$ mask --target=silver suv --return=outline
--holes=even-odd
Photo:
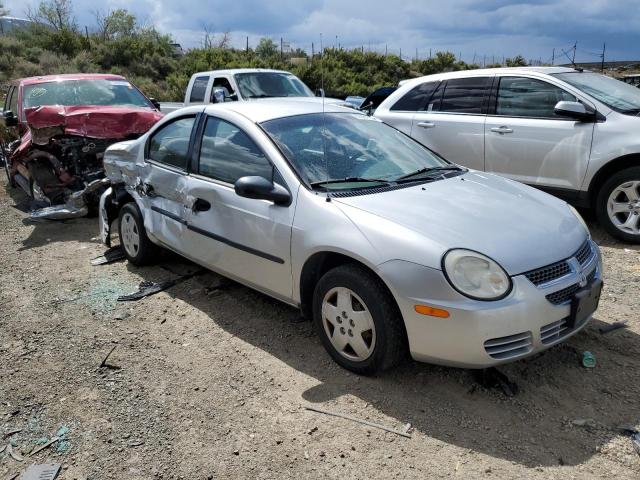
[[[454,72],[421,77],[405,83],[378,107],[374,115],[397,128],[453,162],[475,169],[496,173],[541,189],[560,197],[577,206],[594,208],[599,221],[608,232],[625,241],[640,243],[640,89],[603,75],[575,69],[554,67],[524,67]]]

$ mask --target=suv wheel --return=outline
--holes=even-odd
[[[402,318],[392,297],[379,278],[360,266],[352,264],[337,267],[326,273],[319,281],[314,292],[313,307],[315,328],[326,350],[339,365],[358,374],[369,375],[375,374],[394,366],[402,360],[406,351],[406,335]]]
[[[120,243],[123,248],[128,261],[135,265],[140,266],[152,263],[158,251],[158,247],[150,241],[146,233],[141,213],[135,203],[127,203],[120,210],[118,222]]]
[[[615,237],[631,243],[640,243],[640,167],[632,167],[616,173],[600,188],[596,202],[596,213],[599,221],[608,232]]]

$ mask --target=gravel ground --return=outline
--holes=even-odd
[[[26,197],[6,187],[4,178],[0,185],[0,449],[9,442],[20,461],[0,452],[0,478],[11,478],[32,463],[62,463],[62,479],[365,478],[577,478],[640,478],[640,457],[617,428],[621,423],[637,427],[640,420],[640,322],[638,315],[640,276],[640,247],[618,244],[592,224],[594,236],[603,248],[606,284],[601,306],[591,324],[579,335],[539,356],[501,368],[521,390],[514,398],[477,386],[471,372],[410,362],[379,378],[360,378],[338,367],[326,355],[308,322],[301,321],[297,311],[210,272],[194,277],[166,291],[137,302],[117,303],[117,295],[135,291],[142,280],[161,281],[194,271],[196,266],[167,253],[155,267],[136,268],[123,261],[103,266],[90,266],[90,260],[105,251],[97,238],[97,219],[32,224],[25,220]],[[411,438],[305,410],[305,404],[346,414],[398,429],[411,425]],[[601,335],[598,327],[621,319],[629,321],[629,328]],[[596,369],[582,368],[579,355],[587,349],[597,357]],[[60,440],[28,458],[26,454],[58,434]],[[105,368],[98,366],[115,346]]]

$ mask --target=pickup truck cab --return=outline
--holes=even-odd
[[[188,84],[183,105],[179,103],[162,103],[161,108],[165,114],[186,106],[237,101],[244,101],[268,98],[298,98],[303,100],[316,99],[321,103],[323,92],[319,91],[318,96],[301,80],[290,72],[278,70],[264,69],[228,69],[203,72],[193,74]],[[326,103],[346,105],[343,100],[332,98],[323,98]]]

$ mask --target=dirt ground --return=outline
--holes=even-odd
[[[157,266],[136,268],[124,261],[92,267],[89,260],[103,253],[96,219],[33,224],[25,220],[26,197],[7,188],[4,176],[0,187],[0,449],[11,442],[13,453],[26,457],[20,463],[5,452],[0,453],[0,479],[11,478],[32,463],[62,463],[61,479],[367,478],[540,478],[640,478],[640,456],[634,452],[631,440],[617,430],[620,425],[638,426],[640,419],[640,320],[638,315],[640,280],[640,248],[614,242],[593,224],[592,230],[603,251],[606,287],[597,316],[581,334],[539,356],[501,368],[518,385],[521,393],[511,399],[501,392],[478,387],[471,372],[409,362],[379,378],[360,378],[336,366],[324,351],[309,322],[302,322],[298,311],[210,273],[194,277],[160,294],[135,302],[116,302],[117,295],[134,292],[141,281],[170,279],[197,268],[173,254],[161,257]],[[306,404],[401,429],[411,424],[411,439],[346,420],[304,410]],[[604,323],[627,320],[630,328],[601,335],[598,330]],[[579,358],[586,349],[597,357],[596,369],[584,369]],[[26,454],[59,434],[60,440],[30,457]],[[106,369],[98,366],[114,346]]]

